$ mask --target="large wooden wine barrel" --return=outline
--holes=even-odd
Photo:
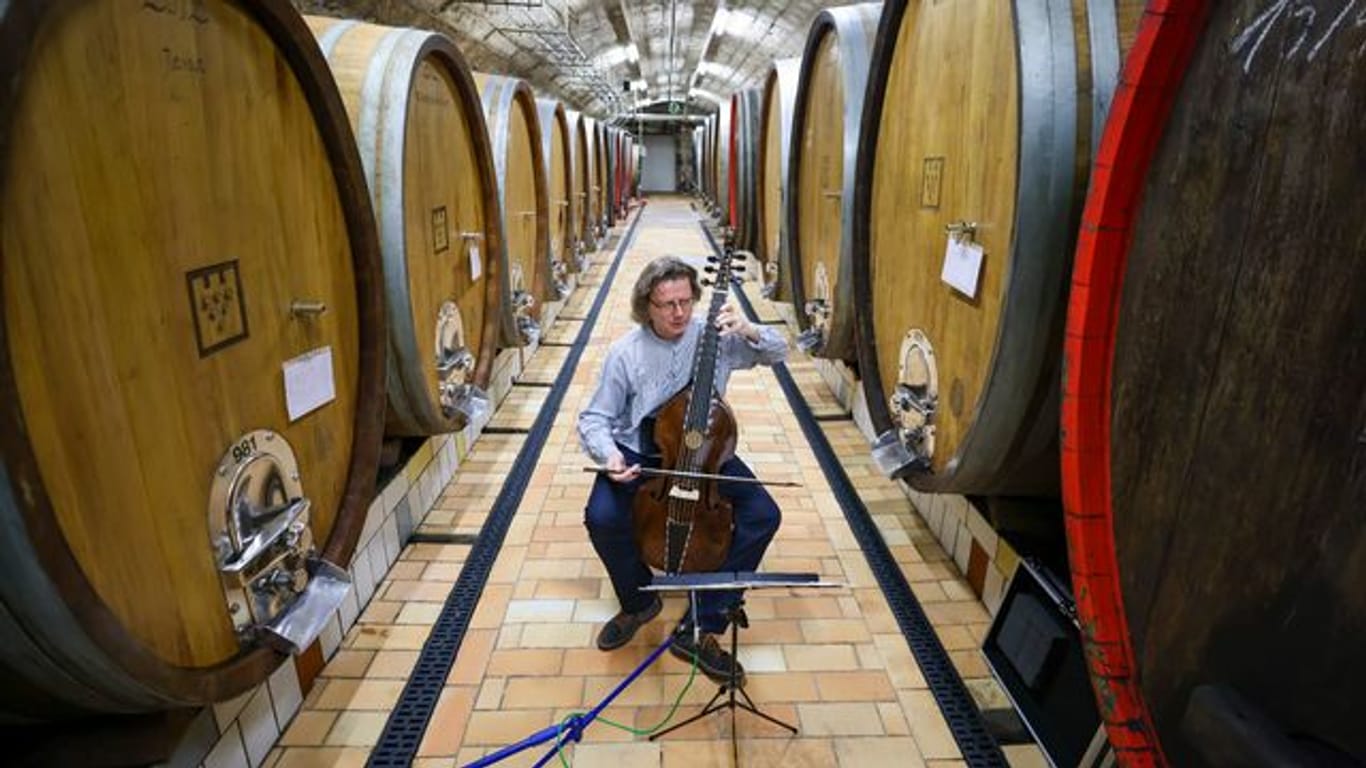
[[[702,172],[703,166],[703,154],[705,150],[705,126],[696,126],[691,133],[691,146],[692,150],[691,167],[694,193],[700,196],[705,196]]]
[[[1366,71],[1359,58],[1366,31],[1330,14],[1306,17],[1249,0],[1215,3],[1184,0],[1145,15],[1113,105],[1085,209],[1068,311],[1062,420],[1064,498],[1074,586],[1098,702],[1117,755],[1132,765],[1359,765],[1366,762],[1359,696],[1366,679],[1360,656],[1366,634],[1366,430],[1366,190],[1361,183],[1366,154],[1359,117],[1366,109]],[[1290,756],[1286,742],[1315,759]],[[1216,744],[1239,750],[1215,755]]]
[[[707,198],[713,208],[717,205],[718,200],[717,196],[716,173],[717,168],[715,150],[719,127],[719,121],[717,115],[708,115],[706,123],[704,165],[704,177],[706,181]]]
[[[642,140],[637,138],[634,134],[628,134],[628,155],[629,169],[628,200],[637,198],[640,194],[641,160],[641,153],[643,149]]]
[[[709,115],[704,119],[703,130],[703,155],[702,159],[703,169],[702,173],[704,196],[710,205],[715,205],[715,164],[713,156],[715,140],[716,124],[715,115]]]
[[[599,162],[602,175],[600,195],[602,203],[602,212],[607,226],[614,226],[616,222],[616,212],[612,200],[614,192],[614,177],[615,163],[612,151],[612,138],[614,134],[614,128],[602,121],[598,122],[598,131],[599,151],[601,155]]]
[[[500,258],[505,267],[502,293],[501,340],[504,346],[522,346],[539,337],[542,302],[561,298],[555,276],[564,270],[551,259],[548,186],[542,154],[541,130],[533,91],[523,79],[475,72],[475,80],[481,92],[486,123],[493,151],[495,173],[497,178],[504,248]]]
[[[1058,495],[1057,407],[1066,278],[1092,154],[1091,125],[1096,121],[1091,46],[1118,57],[1117,37],[1087,36],[1090,24],[1104,14],[1116,25],[1114,0],[1050,0],[1009,5],[979,0],[947,7],[889,1],[873,57],[858,174],[865,182],[854,202],[854,300],[869,311],[859,314],[860,366],[874,430],[908,447],[909,459],[902,463],[910,482],[920,489],[971,494]],[[951,242],[959,271],[955,288],[943,276]]]
[[[634,137],[628,131],[623,131],[621,135],[622,157],[622,187],[620,207],[624,215],[628,208],[630,200],[635,196],[636,176],[636,151]]]
[[[388,412],[386,430],[391,435],[430,435],[462,429],[468,418],[457,403],[462,385],[487,388],[496,350],[500,307],[500,265],[483,254],[497,253],[502,235],[497,225],[496,182],[479,93],[461,55],[447,37],[423,30],[392,28],[319,16],[306,19],[331,67],[348,112],[366,173],[382,245],[388,320]]]
[[[601,121],[596,121],[593,131],[595,170],[595,182],[594,193],[600,226],[604,228],[610,227],[614,222],[614,214],[610,201],[610,173],[608,139],[608,127]]]
[[[558,265],[561,272],[555,279],[565,281],[564,272],[577,264],[576,253],[577,234],[573,193],[573,179],[571,133],[563,104],[556,99],[538,99],[537,104],[542,136],[542,155],[548,187],[550,220],[549,228],[552,265]]]
[[[615,154],[617,161],[615,200],[619,219],[624,212],[629,194],[630,165],[629,160],[629,135],[622,129],[617,129],[615,144]]]
[[[757,89],[749,89],[733,93],[730,103],[732,129],[729,147],[729,195],[733,203],[730,208],[729,222],[735,233],[735,247],[753,252],[758,238],[758,221],[757,168],[760,138],[761,92]]]
[[[616,134],[615,151],[617,159],[617,170],[616,205],[619,219],[623,214],[626,208],[626,202],[629,198],[629,191],[631,174],[630,165],[630,140],[629,135],[624,129],[618,129]]]
[[[717,155],[717,148],[720,137],[720,111],[710,116],[709,135],[707,157],[707,171],[711,200],[714,211],[719,211],[720,193],[718,181],[719,159]]]
[[[789,273],[799,326],[806,331],[812,353],[825,358],[852,360],[856,355],[854,334],[855,308],[850,292],[853,244],[853,197],[859,178],[855,171],[869,59],[882,7],[878,2],[827,9],[816,16],[806,41],[793,111],[789,204],[785,213],[793,267]]]
[[[693,172],[695,188],[699,196],[705,199],[705,191],[704,162],[706,147],[706,128],[705,123],[694,128],[693,135],[693,146],[694,150],[693,161]]]
[[[620,130],[614,126],[605,126],[604,133],[604,149],[606,161],[606,205],[610,215],[611,222],[615,224],[620,217],[621,208],[620,204],[622,188],[622,171],[621,134]]]
[[[595,234],[591,227],[592,216],[588,193],[591,186],[591,157],[586,139],[585,116],[576,111],[566,110],[566,121],[569,128],[569,139],[571,150],[571,166],[572,170],[571,195],[577,251],[583,257],[595,247]]]
[[[791,141],[793,110],[800,73],[800,58],[775,60],[766,77],[761,96],[761,117],[758,137],[756,222],[758,232],[754,245],[754,251],[761,264],[763,285],[770,298],[781,301],[791,301],[788,233],[784,222]]]
[[[623,183],[620,206],[623,213],[627,210],[630,201],[635,195],[636,173],[636,154],[634,137],[627,131],[622,131]]]
[[[625,179],[626,175],[625,160],[625,135],[621,129],[613,127],[611,135],[611,156],[613,167],[613,185],[612,194],[614,211],[619,220],[622,208],[622,201],[625,195]]]
[[[731,111],[724,103],[718,110],[716,117],[715,145],[713,151],[713,175],[715,187],[715,199],[719,218],[722,223],[729,223],[731,199],[729,184],[731,160],[729,150],[731,141],[732,121]]]
[[[256,621],[256,604],[244,611],[222,567],[242,554],[226,530],[233,512],[250,511],[304,524],[281,574],[303,578],[297,565],[309,538],[333,564],[348,564],[372,497],[384,417],[384,325],[379,249],[362,171],[339,95],[305,24],[283,0],[207,1],[184,7],[105,1],[14,0],[0,7],[0,316],[0,603],[0,721],[10,723],[103,713],[138,713],[201,705],[229,698],[263,681],[284,658],[252,638],[239,641],[235,620]],[[295,582],[271,588],[272,600],[294,592]],[[287,504],[304,497],[312,508]]]
[[[584,149],[585,210],[586,226],[591,233],[595,245],[601,236],[602,228],[602,213],[598,190],[600,186],[600,177],[597,135],[598,126],[596,120],[585,115],[582,120],[581,142]]]

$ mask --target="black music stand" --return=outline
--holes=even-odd
[[[642,591],[668,592],[688,592],[695,596],[697,592],[712,591],[740,592],[740,600],[728,610],[727,617],[730,623],[730,651],[732,658],[738,664],[739,629],[748,627],[748,620],[743,608],[745,591],[751,589],[778,588],[837,587],[844,585],[833,582],[822,581],[817,574],[793,573],[718,572],[656,575],[651,585],[642,587]],[[745,690],[743,682],[736,679],[735,666],[732,666],[729,680],[720,684],[718,691],[700,712],[666,729],[648,736],[651,741],[722,710],[729,710],[731,714],[730,734],[734,764],[739,766],[737,733],[736,710],[742,709],[796,734],[799,729],[760,710]],[[697,611],[693,609],[693,631],[697,632]]]

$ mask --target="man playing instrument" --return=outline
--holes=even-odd
[[[582,447],[606,472],[597,476],[585,512],[585,523],[594,546],[607,571],[621,609],[598,633],[597,646],[607,652],[627,644],[639,628],[658,614],[663,604],[657,593],[639,591],[653,580],[633,536],[632,515],[634,494],[642,482],[641,467],[659,467],[659,450],[652,439],[653,417],[659,408],[690,383],[695,353],[705,322],[691,313],[702,292],[696,269],[677,257],[665,256],[651,262],[642,271],[632,291],[632,318],[640,324],[610,346],[598,385],[587,407],[579,414],[578,429]],[[744,676],[738,662],[722,649],[716,638],[728,627],[727,611],[740,600],[737,592],[707,591],[697,596],[698,617],[688,615],[679,627],[670,651],[689,662],[696,658],[699,669],[717,682],[725,682],[734,668],[737,679]],[[733,503],[734,529],[728,556],[719,571],[755,571],[779,524],[781,514],[773,498],[761,485],[720,482],[719,493]],[[723,395],[730,372],[761,364],[774,365],[786,359],[787,341],[774,329],[755,327],[730,303],[718,312],[719,348],[715,381],[716,394]],[[721,464],[719,474],[753,479],[753,472],[736,456]],[[694,620],[701,632],[699,641],[694,635]]]

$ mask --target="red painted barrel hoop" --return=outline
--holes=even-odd
[[[1079,237],[1070,296],[1064,354],[1062,421],[1063,491],[1070,562],[1091,677],[1112,747],[1123,766],[1168,764],[1136,677],[1138,669],[1123,602],[1114,534],[1110,470],[1111,377],[1119,303],[1131,236],[1148,170],[1196,44],[1205,27],[1209,9],[1206,0],[1159,0],[1148,7],[1116,93],[1096,162]]]

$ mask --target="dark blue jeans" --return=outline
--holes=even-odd
[[[629,483],[616,483],[600,474],[594,484],[585,512],[585,524],[594,547],[607,570],[619,603],[625,612],[639,612],[653,601],[650,593],[638,591],[652,581],[652,574],[641,558],[632,530],[632,502],[643,477]],[[761,485],[722,483],[719,490],[733,504],[734,530],[730,552],[719,571],[755,571],[780,524],[780,510],[770,494]],[[700,628],[706,632],[721,634],[727,627],[726,611],[740,599],[738,592],[699,592]],[[754,477],[752,471],[737,456],[720,466],[720,474],[736,477]],[[628,465],[639,463],[645,467],[658,467],[658,459],[644,457],[619,444]]]

